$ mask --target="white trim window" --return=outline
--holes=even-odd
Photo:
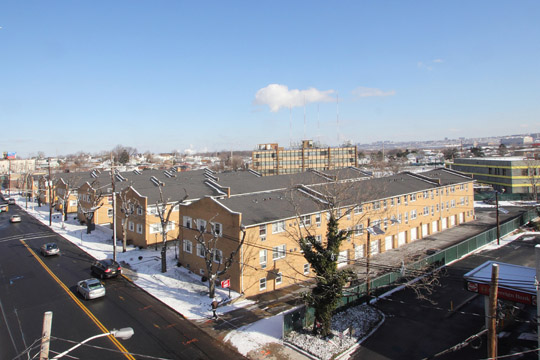
[[[322,244],[322,235],[315,235],[315,239],[317,243]]]
[[[184,239],[183,242],[183,248],[184,252],[189,253],[191,254],[193,250],[192,246],[192,242],[189,240]]]
[[[283,276],[282,277],[282,272],[280,272],[276,274],[275,283],[277,285],[278,285],[282,284]]]
[[[213,252],[213,261],[220,264],[222,263],[223,257],[222,251],[218,249],[214,249]]]
[[[272,232],[273,234],[278,233],[285,231],[285,221],[278,221],[273,223],[272,224]]]
[[[212,227],[212,231],[213,235],[218,236],[222,236],[223,234],[223,230],[222,225],[223,224],[215,222],[217,223],[211,223]]]
[[[266,235],[267,231],[266,229],[266,225],[260,225],[259,228],[259,236],[261,241],[265,241],[266,239]]]
[[[307,227],[311,225],[311,216],[309,215],[303,215],[305,216],[300,216],[300,226],[303,227]]]
[[[162,228],[160,223],[153,223],[155,224],[150,224],[149,229],[149,233],[151,234],[160,233]]]
[[[259,290],[261,291],[266,289],[266,278],[260,278],[259,281]]]
[[[197,250],[197,256],[205,258],[203,257],[205,257],[205,253],[203,245],[198,243],[196,248]]]
[[[109,217],[113,217],[113,209],[111,208],[112,209],[107,209],[107,216]]]
[[[155,206],[148,206],[147,209],[147,214],[150,215],[158,215],[158,211],[157,206],[153,205]]]
[[[134,231],[134,223],[133,221],[129,221],[128,224],[128,230],[130,231]]]
[[[77,200],[70,200],[69,202],[69,206],[72,207],[78,206],[77,205]]]
[[[354,226],[354,236],[361,236],[363,233],[364,229],[364,225],[362,224],[358,224]]]
[[[192,218],[188,216],[183,216],[183,227],[186,228],[191,229],[192,227]]]
[[[207,224],[206,220],[201,219],[197,219],[197,229],[201,232],[206,232],[206,228]]]
[[[142,216],[143,214],[143,207],[141,206],[137,206],[137,215]]]
[[[113,196],[108,196],[107,198],[108,204],[112,204],[113,202]]]
[[[138,222],[136,226],[137,230],[137,233],[142,234],[143,232],[143,225],[139,223]]]
[[[363,211],[363,207],[362,205],[358,205],[356,206],[355,206],[354,210],[354,214],[357,215],[362,213]]]
[[[284,244],[272,248],[272,258],[274,261],[283,258],[285,258],[286,254],[286,245]]]
[[[321,225],[321,214],[319,213],[318,212],[315,216],[315,222],[317,227],[320,227]]]
[[[417,218],[417,210],[415,209],[416,210],[411,210],[410,215],[410,219],[413,220]]]
[[[309,275],[310,271],[310,265],[309,263],[305,263],[303,266],[303,274],[305,275]]]
[[[429,214],[429,206],[425,206],[423,210],[423,214],[424,216],[428,216]]]
[[[178,212],[179,210],[179,204],[177,204],[173,207],[172,212]]]
[[[267,250],[264,249],[259,251],[259,262],[261,266],[261,269],[265,269],[267,264]]]

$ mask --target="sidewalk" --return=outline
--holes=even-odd
[[[301,305],[300,293],[308,289],[297,285],[269,293],[259,295],[251,298],[256,303],[247,307],[237,309],[221,315],[218,320],[209,320],[197,322],[198,326],[203,330],[218,339],[222,341],[229,332],[266,318],[272,317]],[[477,208],[476,212],[477,220],[464,224],[424,238],[396,249],[372,256],[371,264],[384,265],[380,267],[397,267],[413,258],[420,258],[426,256],[428,250],[436,249],[440,250],[446,248],[492,228],[496,227],[495,211],[491,208]],[[271,344],[249,354],[249,358],[256,359],[309,359],[306,356],[288,347],[277,344]],[[500,214],[500,222],[502,223],[521,214],[525,208],[514,207],[516,208],[505,207],[509,214]],[[366,268],[358,265],[355,270],[362,276]],[[383,274],[385,270],[379,270],[374,276]]]

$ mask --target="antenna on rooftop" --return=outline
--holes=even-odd
[[[337,135],[337,142],[339,146],[339,95],[337,91],[336,93],[336,113]]]

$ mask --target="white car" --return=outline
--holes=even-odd
[[[12,217],[11,215],[10,222],[12,223],[21,222],[21,217],[18,215],[13,215]]]
[[[95,299],[100,297],[104,297],[106,293],[105,287],[102,282],[94,278],[84,280],[77,282],[77,290],[86,300],[91,299]]]

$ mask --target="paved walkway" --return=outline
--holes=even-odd
[[[372,256],[371,263],[378,266],[379,270],[373,269],[377,273],[371,276],[381,275],[384,271],[382,267],[399,267],[403,261],[408,262],[414,258],[420,258],[427,255],[427,250],[446,248],[495,227],[496,221],[494,208],[477,208],[475,221],[458,226],[419,240],[396,249]],[[206,320],[198,323],[199,327],[219,340],[223,340],[230,331],[255,322],[261,319],[273,316],[302,304],[299,295],[306,287],[291,286],[283,289],[249,298],[256,302],[249,307],[237,309],[223,315],[217,320]],[[305,356],[287,347],[273,345],[268,349],[261,349],[257,354],[250,354],[251,359],[308,359]],[[519,208],[505,207],[509,214],[500,214],[500,224],[519,215],[527,209]],[[365,274],[365,267],[358,266],[357,271],[360,275]]]

